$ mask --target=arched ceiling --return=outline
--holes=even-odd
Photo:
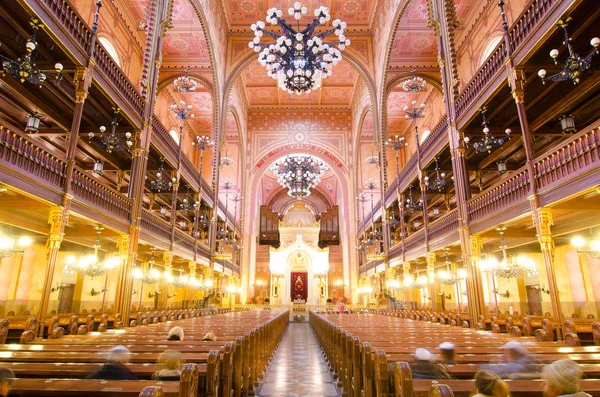
[[[353,66],[343,60],[333,67],[333,75],[323,80],[322,88],[313,91],[309,94],[297,95],[288,93],[278,88],[277,81],[268,76],[266,68],[256,60],[250,63],[242,72],[241,77],[249,107],[288,106],[304,106],[335,105],[349,108],[353,98],[358,77],[358,73]]]
[[[339,18],[348,23],[349,28],[348,33],[367,33],[371,31],[375,13],[378,3],[383,0],[308,0],[300,2],[308,8],[310,13],[320,6],[324,6],[328,7],[333,19]],[[264,20],[266,16],[266,11],[270,8],[275,7],[284,11],[284,15],[287,15],[287,10],[293,3],[293,1],[269,0],[224,0],[223,5],[229,31],[234,33],[249,32],[250,25],[258,20]]]

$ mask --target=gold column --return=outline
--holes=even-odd
[[[536,227],[537,235],[540,245],[548,281],[548,285],[555,324],[558,339],[562,339],[564,333],[562,327],[564,319],[560,303],[560,298],[554,268],[554,241],[552,237],[551,228],[553,224],[553,218],[551,208],[532,208],[533,220]],[[537,205],[532,199],[532,206]]]
[[[413,307],[410,301],[411,294],[410,293],[412,288],[411,286],[407,286],[405,285],[403,292],[404,299],[403,300],[407,303],[408,303],[409,307]],[[403,263],[403,283],[409,275],[410,276],[411,263],[412,262],[408,261]]]
[[[132,275],[132,271],[136,262],[138,245],[139,233],[140,229],[136,226],[130,226],[130,232],[128,240],[127,255],[126,263],[122,272],[121,284],[123,293],[120,298],[121,300],[120,305],[115,304],[115,310],[119,310],[122,315],[123,323],[129,325],[129,316],[131,308],[133,288]],[[119,249],[124,251],[125,246]],[[125,245],[125,240],[123,242]]]
[[[164,310],[168,307],[169,285],[169,281],[164,277],[157,283],[161,284],[161,293],[159,301],[159,309],[161,305]],[[165,268],[164,274],[169,274],[174,278],[172,267],[173,256],[171,251],[163,251],[163,260]]]
[[[133,279],[131,277],[127,277],[128,271],[128,253],[130,241],[130,236],[127,234],[122,234],[118,236],[117,241],[118,253],[121,260],[121,266],[119,267],[115,294],[114,307],[113,311],[118,312],[119,307],[122,307],[126,285],[133,283]]]
[[[436,252],[428,252],[426,257],[427,265],[427,272],[429,287],[429,296],[431,303],[431,309],[438,312],[437,289],[435,283],[435,274]]]
[[[53,278],[57,262],[60,246],[64,236],[64,229],[68,219],[68,212],[64,207],[58,206],[50,208],[49,217],[50,231],[47,244],[47,261],[46,272],[44,280],[44,284],[42,290],[42,297],[40,306],[40,310],[38,314],[39,321],[38,336],[43,336],[44,326],[48,310],[49,302],[52,286]]]
[[[460,229],[461,235],[461,244],[463,263],[467,268],[467,278],[466,283],[469,314],[471,327],[474,327],[477,322],[479,315],[484,314],[485,303],[483,297],[483,291],[481,274],[478,267],[479,260],[481,255],[482,241],[479,236],[470,235],[468,228]]]
[[[182,302],[183,308],[190,307],[189,303],[186,306],[186,298],[191,304],[195,300],[196,290],[196,285],[190,285],[185,287],[184,292],[184,296]],[[196,279],[196,267],[197,265],[195,260],[188,261],[189,275],[190,280]],[[189,297],[188,295],[189,292]]]

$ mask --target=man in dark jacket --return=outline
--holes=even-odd
[[[0,397],[6,397],[10,391],[10,387],[12,383],[12,379],[15,378],[15,375],[9,368],[5,367],[0,367]]]
[[[434,355],[429,350],[422,348],[417,348],[414,355],[416,361],[409,363],[411,370],[413,379],[452,379],[452,377],[445,371],[443,367],[434,361]]]
[[[114,347],[110,352],[107,360],[108,362],[99,370],[91,374],[86,378],[90,379],[117,380],[135,380],[137,379],[125,365],[122,364],[129,362],[130,354],[129,350],[125,347],[120,345],[121,346]]]

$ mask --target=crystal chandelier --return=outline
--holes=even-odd
[[[411,285],[413,288],[420,289],[427,287],[428,281],[428,277],[425,275],[421,276],[419,275],[419,271],[418,269],[416,273],[416,277],[413,281],[412,279]]]
[[[324,162],[311,156],[295,155],[297,156],[288,156],[275,162],[269,169],[278,177],[278,182],[283,187],[288,189],[288,195],[297,199],[301,200],[311,194],[310,189],[316,187],[325,173],[329,168]]]
[[[173,81],[175,88],[180,92],[191,92],[195,91],[199,84],[196,80],[193,79],[188,76],[189,70],[188,66],[185,70],[185,75],[177,78]]]
[[[133,276],[137,279],[141,280],[144,284],[153,284],[159,281],[161,277],[160,270],[154,269],[155,259],[155,252],[152,248],[151,256],[151,260],[148,262],[149,268],[145,270],[145,271],[137,267],[133,271]]]
[[[0,238],[0,258],[10,257],[13,253],[24,253],[24,249],[30,246],[32,242],[30,238],[24,236],[17,239],[10,237],[4,236]]]
[[[188,212],[194,209],[200,204],[199,201],[194,201],[190,199],[189,186],[188,186],[184,197],[181,204],[179,204],[179,210],[184,212]]]
[[[405,205],[405,209],[410,212],[416,212],[422,210],[423,206],[422,198],[417,201],[415,201],[412,191],[412,185],[409,185],[409,196],[406,200]]]
[[[533,274],[537,274],[535,262],[529,258],[521,256],[516,258],[512,257],[509,258],[507,254],[507,247],[504,236],[506,227],[502,226],[495,229],[499,232],[501,239],[501,243],[499,247],[502,252],[502,260],[498,263],[495,259],[491,259],[488,263],[484,263],[484,268],[489,267],[495,276],[508,279],[520,276],[525,273]]]
[[[576,247],[578,253],[584,253],[590,256],[595,259],[600,259],[600,239],[594,239],[592,230],[590,230],[590,239],[585,239],[584,237],[578,236],[573,237],[571,241],[572,245]]]
[[[418,77],[414,74],[415,70],[411,68],[412,77],[402,82],[402,87],[405,92],[416,93],[425,89],[426,83],[425,79]]]
[[[100,132],[98,138],[93,131],[88,134],[90,142],[96,140],[99,146],[108,153],[130,150],[133,144],[131,140],[132,133],[126,132],[124,137],[120,136],[116,134],[116,129],[119,123],[121,109],[118,107],[113,107],[114,116],[111,122],[111,130],[110,134],[105,134],[107,129],[104,125],[99,127]]]
[[[171,181],[166,181],[163,176],[164,174],[164,158],[161,158],[158,172],[156,174],[156,180],[150,181],[151,190],[155,193],[159,193],[170,190],[172,188],[173,184],[177,179],[173,177]]]
[[[94,246],[94,253],[89,255],[85,255],[77,259],[73,256],[66,257],[66,263],[65,268],[69,272],[75,271],[86,276],[95,277],[100,276],[115,268],[121,263],[121,259],[116,256],[104,261],[99,261],[98,255],[98,251],[101,246],[100,243],[100,237],[101,233],[104,228],[100,226],[96,226],[96,238]]]
[[[171,284],[177,288],[182,288],[188,285],[190,281],[190,278],[186,275],[182,273],[181,268],[179,272],[179,277],[175,278],[172,275],[168,274],[167,277],[167,282]]]
[[[30,21],[30,25],[33,31],[29,39],[26,44],[26,53],[22,56],[14,60],[0,54],[0,60],[2,60],[3,76],[8,75],[13,78],[18,80],[22,83],[27,82],[42,87],[49,75],[55,75],[57,84],[62,77],[61,73],[63,69],[63,65],[56,62],[54,71],[44,71],[40,70],[35,62],[35,51],[37,47],[37,43],[36,38],[37,32],[43,25],[40,20],[35,18]]]
[[[367,232],[365,237],[361,240],[359,240],[356,248],[362,252],[368,251],[368,247],[375,245],[372,238],[372,234]],[[365,217],[365,210],[364,203],[369,201],[369,196],[365,193],[361,193],[357,196],[357,200],[361,203],[363,217]]]
[[[593,48],[591,52],[583,59],[574,51],[571,43],[573,39],[569,36],[567,28],[568,24],[572,19],[570,16],[565,19],[559,19],[556,25],[564,30],[564,39],[563,44],[567,46],[569,55],[565,61],[561,65],[562,69],[559,73],[546,77],[548,72],[544,69],[540,69],[538,73],[544,84],[548,81],[559,81],[572,80],[574,85],[578,84],[584,74],[590,71],[593,56],[599,53],[600,38],[596,37],[591,39],[590,44]],[[559,64],[557,59],[559,54],[559,49],[551,49],[550,55],[556,65]]]
[[[428,176],[427,175],[424,179],[426,185],[428,189],[433,190],[440,192],[446,191],[447,183],[445,179],[446,173],[440,172],[439,163],[438,165],[439,158],[435,157],[435,169],[436,175],[433,179]]]
[[[204,136],[197,136],[195,137],[195,141],[192,142],[192,146],[199,150],[201,150],[201,155],[203,155],[203,152],[207,150],[214,145],[210,137],[206,135],[202,135]]]
[[[409,142],[405,142],[405,138],[398,135],[395,135],[392,139],[392,137],[388,138],[388,139],[385,144],[392,150],[398,154],[398,151],[407,147]]]
[[[473,146],[477,151],[481,153],[486,152],[491,153],[491,151],[502,146],[510,138],[511,130],[510,128],[505,129],[506,137],[494,137],[490,132],[489,127],[489,123],[486,117],[487,106],[483,106],[480,110],[483,119],[482,124],[484,136],[483,138],[473,144]],[[469,137],[465,136],[464,141],[468,148],[470,141]]]
[[[280,88],[290,93],[301,94],[319,88],[322,80],[332,74],[332,67],[342,59],[341,52],[346,46],[350,45],[350,40],[345,37],[344,30],[347,24],[338,19],[332,21],[332,28],[315,35],[315,31],[319,24],[324,24],[331,19],[328,8],[323,6],[317,8],[314,12],[315,19],[304,30],[300,30],[300,19],[309,11],[299,2],[295,2],[293,7],[288,10],[289,15],[294,17],[297,22],[297,29],[293,28],[293,23],[288,23],[282,18],[283,12],[275,8],[267,10],[266,22],[272,25],[279,25],[282,31],[282,35],[265,30],[265,23],[260,21],[250,26],[255,36],[248,46],[259,54],[259,62],[266,67],[270,77],[277,80]],[[261,38],[265,35],[270,37],[276,41],[268,44],[260,44]],[[326,42],[322,39],[332,34],[338,37],[338,41]]]
[[[464,269],[457,270],[459,271],[455,273],[451,272],[451,267],[452,263],[449,258],[449,249],[445,247],[445,259],[446,271],[438,271],[438,278],[442,284],[449,285],[453,285],[457,283],[462,279],[466,278],[466,273]]]

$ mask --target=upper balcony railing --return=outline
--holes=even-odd
[[[506,42],[502,40],[484,63],[475,74],[459,95],[455,102],[456,114],[457,120],[468,109],[478,96],[486,90],[491,81],[495,80],[498,75],[504,71],[509,51],[506,47]],[[509,40],[513,54],[520,50],[527,38],[532,36],[532,34],[546,19],[549,13],[561,2],[567,3],[561,0],[532,0],[528,6],[519,16],[508,32]]]
[[[154,215],[148,210],[144,209],[142,212],[141,222],[142,230],[163,240],[166,242],[170,242],[171,238],[171,227],[170,223]]]
[[[441,239],[450,234],[454,233],[458,231],[458,213],[457,209],[454,209],[434,220],[430,220],[428,227],[428,237],[431,242]]]
[[[83,171],[76,167],[73,173],[71,185],[73,194],[77,199],[86,203],[91,206],[96,210],[100,209],[122,221],[128,222],[132,207],[132,201],[116,191],[101,184],[89,176]]]
[[[108,54],[100,43],[97,40],[94,49],[96,67],[119,94],[122,95],[124,103],[120,105],[130,106],[137,114],[140,120],[143,116],[145,101],[133,84],[129,80],[127,76]],[[64,31],[83,51],[84,54],[90,54],[90,50],[92,34],[91,30],[78,13],[71,5],[69,1],[59,0],[36,0],[41,2],[45,7],[37,10],[47,12]]]

